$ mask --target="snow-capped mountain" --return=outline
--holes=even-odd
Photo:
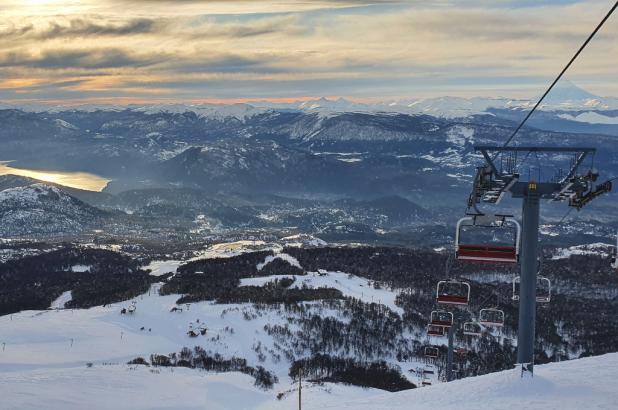
[[[27,186],[10,188],[0,191],[0,235],[7,236],[25,236],[71,234],[78,233],[87,228],[97,226],[107,214],[79,200],[58,188],[39,183]]]
[[[185,104],[179,103],[140,105],[113,105],[105,104],[99,105],[87,104],[69,107],[60,105],[0,103],[0,109],[18,109],[30,112],[41,112],[58,113],[66,111],[94,112],[99,111],[119,112],[127,110],[152,114],[162,113],[179,114],[191,112],[203,118],[220,121],[228,119],[243,121],[255,116],[275,111],[297,111],[309,113],[317,113],[322,116],[348,112],[375,113],[425,114],[445,118],[463,118],[487,113],[489,108],[500,109],[525,110],[532,108],[541,94],[525,99],[514,99],[506,97],[476,97],[468,98],[448,96],[425,98],[414,98],[373,102],[360,102],[342,98],[330,99],[325,97],[288,103],[258,101],[246,103],[224,104],[203,103],[199,104]],[[597,96],[567,80],[561,80],[545,99],[540,109],[547,111],[575,111],[594,110],[599,111],[618,110],[618,98]],[[73,127],[70,123],[62,122],[62,126]]]
[[[466,200],[475,169],[482,161],[473,145],[501,145],[528,111],[530,102],[479,98],[444,98],[365,104],[339,99],[284,104],[174,105],[70,108],[55,107],[48,111],[8,109],[0,110],[0,138],[3,142],[3,160],[13,160],[11,167],[89,172],[112,180],[101,195],[89,195],[82,191],[64,191],[96,207],[131,213],[134,220],[142,217],[187,231],[203,231],[205,227],[288,227],[294,230],[320,229],[319,234],[351,233],[376,235],[395,229],[443,220]],[[547,106],[561,100],[555,111],[539,110],[517,136],[517,145],[596,146],[595,164],[607,177],[618,174],[618,148],[616,141],[618,111],[590,109],[568,111],[564,107],[589,106],[593,96],[569,83],[556,89]],[[401,207],[412,216],[406,220],[401,213],[388,211],[400,199],[409,201]],[[606,210],[598,216],[600,221],[613,221],[609,199]],[[388,197],[388,203],[375,207],[369,202]],[[542,171],[545,176],[558,172],[555,167]],[[372,216],[370,209],[381,210]]]

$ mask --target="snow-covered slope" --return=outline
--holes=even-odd
[[[478,409],[509,410],[525,409],[529,410],[554,409],[568,410],[597,409],[616,409],[618,401],[618,391],[615,387],[615,381],[618,374],[618,352],[601,356],[545,365],[536,367],[534,379],[521,379],[519,370],[511,370],[462,380],[415,390],[376,396],[366,400],[352,400],[346,403],[324,403],[321,409],[388,410],[422,410],[426,409],[457,410],[474,410]]]
[[[152,290],[134,300],[137,309],[133,315],[119,315],[120,308],[132,305],[130,301],[83,310],[62,310],[60,301],[54,305],[60,310],[28,311],[0,317],[0,393],[2,410],[33,409],[106,409],[194,409],[199,408],[218,409],[285,408],[294,402],[293,383],[287,376],[289,363],[283,358],[275,358],[273,343],[264,330],[266,325],[285,325],[285,316],[276,311],[257,312],[251,304],[216,304],[205,302],[182,306],[183,312],[169,312],[179,295],[158,296],[156,284]],[[152,368],[126,365],[127,361],[139,356],[148,358],[150,354],[166,354],[179,351],[183,346],[193,347],[197,344],[226,358],[233,356],[247,358],[249,364],[262,364],[276,373],[281,381],[273,390],[265,391],[253,386],[254,378],[238,373],[218,374],[178,368]],[[306,393],[329,397],[365,397],[378,394],[379,390],[332,385],[324,386],[306,386]],[[187,330],[204,324],[209,328],[206,335],[191,339],[187,334]],[[325,315],[334,314],[315,305]],[[279,392],[284,398],[282,402],[277,399]]]
[[[50,409],[75,410],[84,408],[117,410],[132,409],[284,409],[295,408],[297,397],[294,382],[287,377],[289,362],[277,354],[275,345],[265,330],[268,325],[284,325],[287,319],[283,307],[258,311],[252,304],[218,304],[204,302],[182,305],[183,312],[169,312],[179,295],[158,296],[157,284],[149,292],[133,300],[137,308],[133,315],[119,315],[120,308],[131,305],[132,301],[82,310],[62,310],[62,301],[71,295],[67,292],[53,304],[57,310],[23,312],[0,317],[0,408],[8,410]],[[397,393],[333,384],[307,384],[303,389],[303,409],[385,410],[438,408],[445,409],[548,409],[615,408],[618,396],[613,386],[618,373],[618,353],[537,367],[535,380],[521,380],[517,371],[513,370],[445,384],[433,382],[433,386]],[[158,368],[125,365],[127,361],[136,357],[177,352],[184,346],[197,346],[227,358],[234,356],[246,358],[250,365],[263,364],[280,378],[273,390],[264,391],[254,386],[252,377],[237,373],[217,373],[179,368]],[[334,287],[346,294],[369,302],[376,301],[400,313],[394,302],[396,291],[372,286],[364,279],[338,272],[319,271],[305,276],[295,276],[295,286]],[[309,301],[308,309],[323,316],[338,316],[336,310]],[[205,324],[208,329],[207,335],[190,338],[186,331]],[[243,279],[243,285],[260,285],[274,277]],[[412,362],[401,363],[403,370],[425,365]]]
[[[11,188],[0,191],[0,233],[4,235],[22,235],[76,233],[95,223],[105,216],[104,212],[81,201],[58,188],[39,183],[27,186]]]

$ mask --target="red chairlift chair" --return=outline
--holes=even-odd
[[[479,323],[475,322],[465,322],[463,325],[463,334],[469,336],[481,336],[482,332],[482,329]]]
[[[434,336],[441,337],[445,336],[445,328],[441,326],[428,325],[427,330],[427,335],[430,336]]]
[[[518,262],[520,243],[521,226],[515,219],[506,216],[492,215],[474,215],[462,218],[458,221],[455,242],[457,259],[472,262],[505,263],[513,264]],[[461,235],[463,226],[472,226],[481,229],[506,229],[508,224],[514,231],[514,240],[512,245],[498,245],[489,243],[483,244],[470,244],[462,243]]]
[[[479,323],[484,326],[496,327],[500,327],[504,326],[505,318],[504,311],[498,309],[492,308],[485,309],[481,309],[479,315]]]
[[[436,293],[436,301],[441,304],[464,305],[468,305],[470,300],[470,287],[469,283],[455,280],[444,280],[438,282]]]
[[[435,358],[439,357],[439,349],[436,347],[427,346],[424,350],[424,355],[427,357],[431,358]]]
[[[430,325],[434,326],[447,327],[447,328],[452,326],[454,320],[453,313],[447,311],[440,310],[431,312]]]
[[[536,299],[537,303],[549,303],[551,300],[551,283],[550,279],[542,276],[537,276]],[[518,276],[513,279],[513,294],[512,298],[515,302],[520,300],[520,292],[519,288],[520,282],[520,277]]]

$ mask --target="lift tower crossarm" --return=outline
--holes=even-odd
[[[576,158],[570,167],[565,177],[557,182],[548,182],[536,181],[536,194],[541,199],[560,201],[575,198],[571,203],[581,203],[576,199],[583,196],[588,191],[588,183],[584,175],[577,175],[578,169],[587,157],[596,153],[596,149],[589,147],[560,147],[526,146],[506,147],[500,146],[480,145],[474,147],[476,151],[481,153],[486,163],[483,167],[479,168],[470,199],[469,204],[482,202],[498,204],[506,192],[510,192],[515,198],[522,198],[525,194],[529,182],[520,181],[518,172],[505,173],[499,170],[494,161],[502,154],[517,152],[551,154],[575,154]]]

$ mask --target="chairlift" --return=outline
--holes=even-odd
[[[484,326],[499,327],[504,326],[505,320],[505,316],[504,311],[498,309],[492,308],[485,309],[481,309],[479,315],[479,323]]]
[[[128,313],[134,313],[136,310],[136,305],[133,304],[131,305],[127,308]]]
[[[536,295],[536,302],[541,303],[549,303],[551,300],[551,283],[550,279],[542,276],[537,276]],[[518,276],[513,279],[513,293],[512,300],[516,301],[520,301],[520,276]]]
[[[462,305],[468,305],[470,298],[470,283],[454,280],[444,280],[438,282],[436,293],[436,297],[437,303],[443,304]]]
[[[466,356],[468,354],[468,350],[465,348],[456,348],[453,350],[455,354],[462,356]]]
[[[441,326],[428,325],[427,328],[427,335],[430,336],[434,336],[441,337],[445,336],[445,328]]]
[[[457,228],[455,240],[456,252],[456,259],[475,262],[506,263],[517,263],[519,255],[520,245],[521,225],[514,219],[504,215],[471,215],[460,219],[457,224]],[[481,244],[479,239],[470,243],[464,243],[462,239],[462,233],[470,228],[480,233],[494,233],[491,241],[483,240]],[[510,232],[514,237],[497,242],[495,235],[504,232]]]
[[[422,381],[422,386],[431,386],[432,384],[430,380],[424,379]]]
[[[453,313],[447,311],[440,310],[436,311],[431,312],[430,324],[434,326],[449,327],[453,325],[454,320]]]
[[[425,357],[432,358],[438,358],[439,356],[439,349],[436,347],[426,346],[424,350],[424,353]]]
[[[463,334],[469,336],[481,336],[482,332],[482,328],[480,324],[476,322],[464,322],[463,327]]]

